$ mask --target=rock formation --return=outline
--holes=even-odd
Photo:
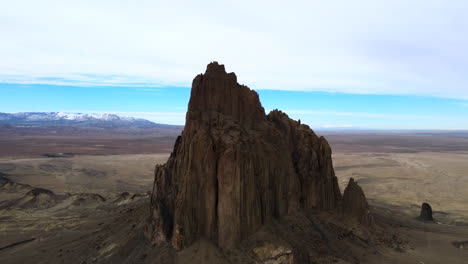
[[[58,195],[51,191],[47,189],[41,188],[34,188],[25,194],[23,197],[16,199],[4,201],[0,206],[0,209],[7,208],[36,209],[46,209],[52,207],[56,205],[67,198],[69,197],[65,195]]]
[[[149,194],[139,194],[137,193],[131,194],[128,192],[124,192],[117,196],[117,198],[112,202],[119,205],[120,205],[129,203],[137,201],[141,199],[149,196]]]
[[[54,193],[53,191],[43,188],[31,188],[23,197],[9,200],[0,201],[0,210],[7,209],[22,209],[39,210],[48,209],[57,206],[61,209],[73,207],[94,207],[103,204],[107,201],[103,196],[93,193],[79,193],[75,194],[67,193]]]
[[[177,139],[172,153],[166,164],[156,166],[154,186],[151,201],[151,215],[146,234],[156,243],[168,241],[177,249],[187,246],[199,237],[206,237],[222,248],[230,248],[255,231],[263,224],[272,219],[277,219],[296,210],[308,209],[337,210],[341,202],[341,195],[332,164],[331,149],[326,139],[318,136],[306,125],[290,119],[285,113],[275,109],[266,115],[256,92],[243,85],[238,84],[235,73],[226,73],[224,66],[214,62],[208,65],[205,73],[199,75],[193,80],[191,94],[184,131]],[[362,208],[363,195],[361,189],[351,188],[349,203],[352,208]]]
[[[369,207],[364,193],[359,185],[351,177],[347,186],[344,191],[343,196],[341,208],[342,215],[352,221],[356,221],[360,224],[366,226],[370,226],[374,220],[370,214]]]
[[[3,173],[0,172],[0,190],[3,191],[7,191],[14,192],[18,191],[31,190],[32,188],[30,185],[18,183],[13,181],[9,179],[7,174]]]
[[[104,197],[98,194],[90,193],[78,193],[80,194],[76,194],[72,195],[72,205],[77,206],[83,206],[94,205],[105,202],[106,200]]]
[[[11,183],[11,179],[10,181],[6,176],[6,174],[0,172],[0,186],[2,187],[7,184]]]
[[[421,207],[420,218],[420,219],[428,221],[433,221],[432,210],[431,206],[427,203],[423,203]]]

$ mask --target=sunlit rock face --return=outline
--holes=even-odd
[[[335,210],[341,203],[341,196],[333,168],[330,147],[325,138],[319,137],[307,126],[291,119],[283,112],[275,110],[266,115],[256,92],[243,85],[238,84],[235,73],[226,73],[224,66],[214,62],[208,65],[205,73],[196,76],[193,82],[184,131],[177,139],[172,153],[167,163],[156,167],[154,184],[151,202],[151,218],[148,227],[148,234],[154,242],[169,241],[177,249],[183,248],[201,236],[209,238],[222,248],[234,247],[244,238],[255,231],[268,220],[279,218],[295,210],[310,209]]]

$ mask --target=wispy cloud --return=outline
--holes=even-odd
[[[140,91],[155,92],[161,90],[153,87],[180,86],[188,87],[190,81],[180,82],[163,82],[150,78],[143,78],[140,76],[119,76],[109,75],[71,74],[64,74],[60,77],[49,77],[25,75],[14,75],[0,74],[0,83],[6,83],[23,84],[23,87],[27,87],[31,84],[45,84],[63,86],[99,87],[136,87]]]
[[[4,40],[0,44],[0,82],[109,86],[131,85],[136,86],[189,86],[193,77],[203,71],[208,62],[217,60],[225,64],[228,71],[236,71],[240,81],[255,89],[306,90],[354,93],[393,94],[406,94],[468,99],[467,77],[468,56],[465,51],[468,44],[468,2],[464,0],[409,1],[405,0],[383,1],[368,0],[342,1],[338,5],[333,1],[296,1],[293,6],[277,1],[220,1],[214,4],[210,1],[179,2],[175,1],[93,1],[88,0],[68,2],[57,0],[19,0],[5,2],[0,10],[0,32]]]

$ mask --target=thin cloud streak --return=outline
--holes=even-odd
[[[287,5],[280,1],[223,1],[171,2],[138,0],[134,2],[115,0],[66,2],[57,0],[19,0],[6,2],[0,10],[0,32],[6,41],[0,42],[0,82],[109,86],[189,86],[194,76],[203,71],[208,62],[215,60],[226,65],[227,70],[236,72],[240,82],[256,89],[319,91],[370,94],[403,94],[468,99],[467,82],[468,54],[464,51],[468,45],[468,2],[464,0],[408,1],[404,0],[384,1],[374,0],[338,1],[294,1]]]
[[[443,120],[452,119],[461,120],[458,117],[454,118],[443,116],[428,116],[422,115],[400,114],[389,114],[371,113],[349,112],[324,111],[306,110],[284,110],[282,111],[288,114],[307,115],[318,115],[341,116],[355,117],[372,118],[386,118],[409,119],[418,119],[439,120]],[[468,120],[466,117],[465,120]]]
[[[73,86],[97,88],[102,87],[141,87],[141,90],[148,91],[154,91],[158,90],[150,87],[160,87],[175,86],[188,87],[189,83],[187,82],[176,82],[166,83],[148,79],[142,79],[141,76],[109,76],[105,75],[99,76],[91,76],[88,74],[64,75],[60,77],[41,77],[21,75],[4,75],[0,74],[0,83],[25,84],[23,85],[42,84],[62,86]]]

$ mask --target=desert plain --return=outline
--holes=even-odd
[[[89,131],[72,133],[56,131],[52,137],[46,130],[38,133],[12,131],[1,129],[0,174],[3,180],[0,184],[0,263],[117,263],[122,251],[118,251],[120,240],[145,248],[145,238],[129,235],[144,228],[150,201],[148,192],[152,189],[155,165],[164,163],[170,155],[173,143],[182,129],[173,129],[162,132],[146,131],[135,134],[129,133],[115,133],[105,134]],[[327,138],[332,148],[334,169],[342,192],[351,177],[358,181],[365,193],[376,221],[384,222],[405,241],[405,248],[384,248],[372,253],[365,253],[360,260],[365,263],[468,263],[468,215],[468,132],[432,131],[315,131]],[[193,263],[216,263],[220,258],[202,245],[196,245],[188,250],[195,250],[206,256]],[[429,223],[417,219],[423,202],[429,203],[433,208],[435,221]],[[135,255],[134,263],[142,263],[150,259],[164,263],[164,255],[153,256],[147,252],[134,251],[126,253]],[[39,196],[31,192],[38,188],[46,189]],[[179,255],[179,263],[184,263],[184,252]]]

